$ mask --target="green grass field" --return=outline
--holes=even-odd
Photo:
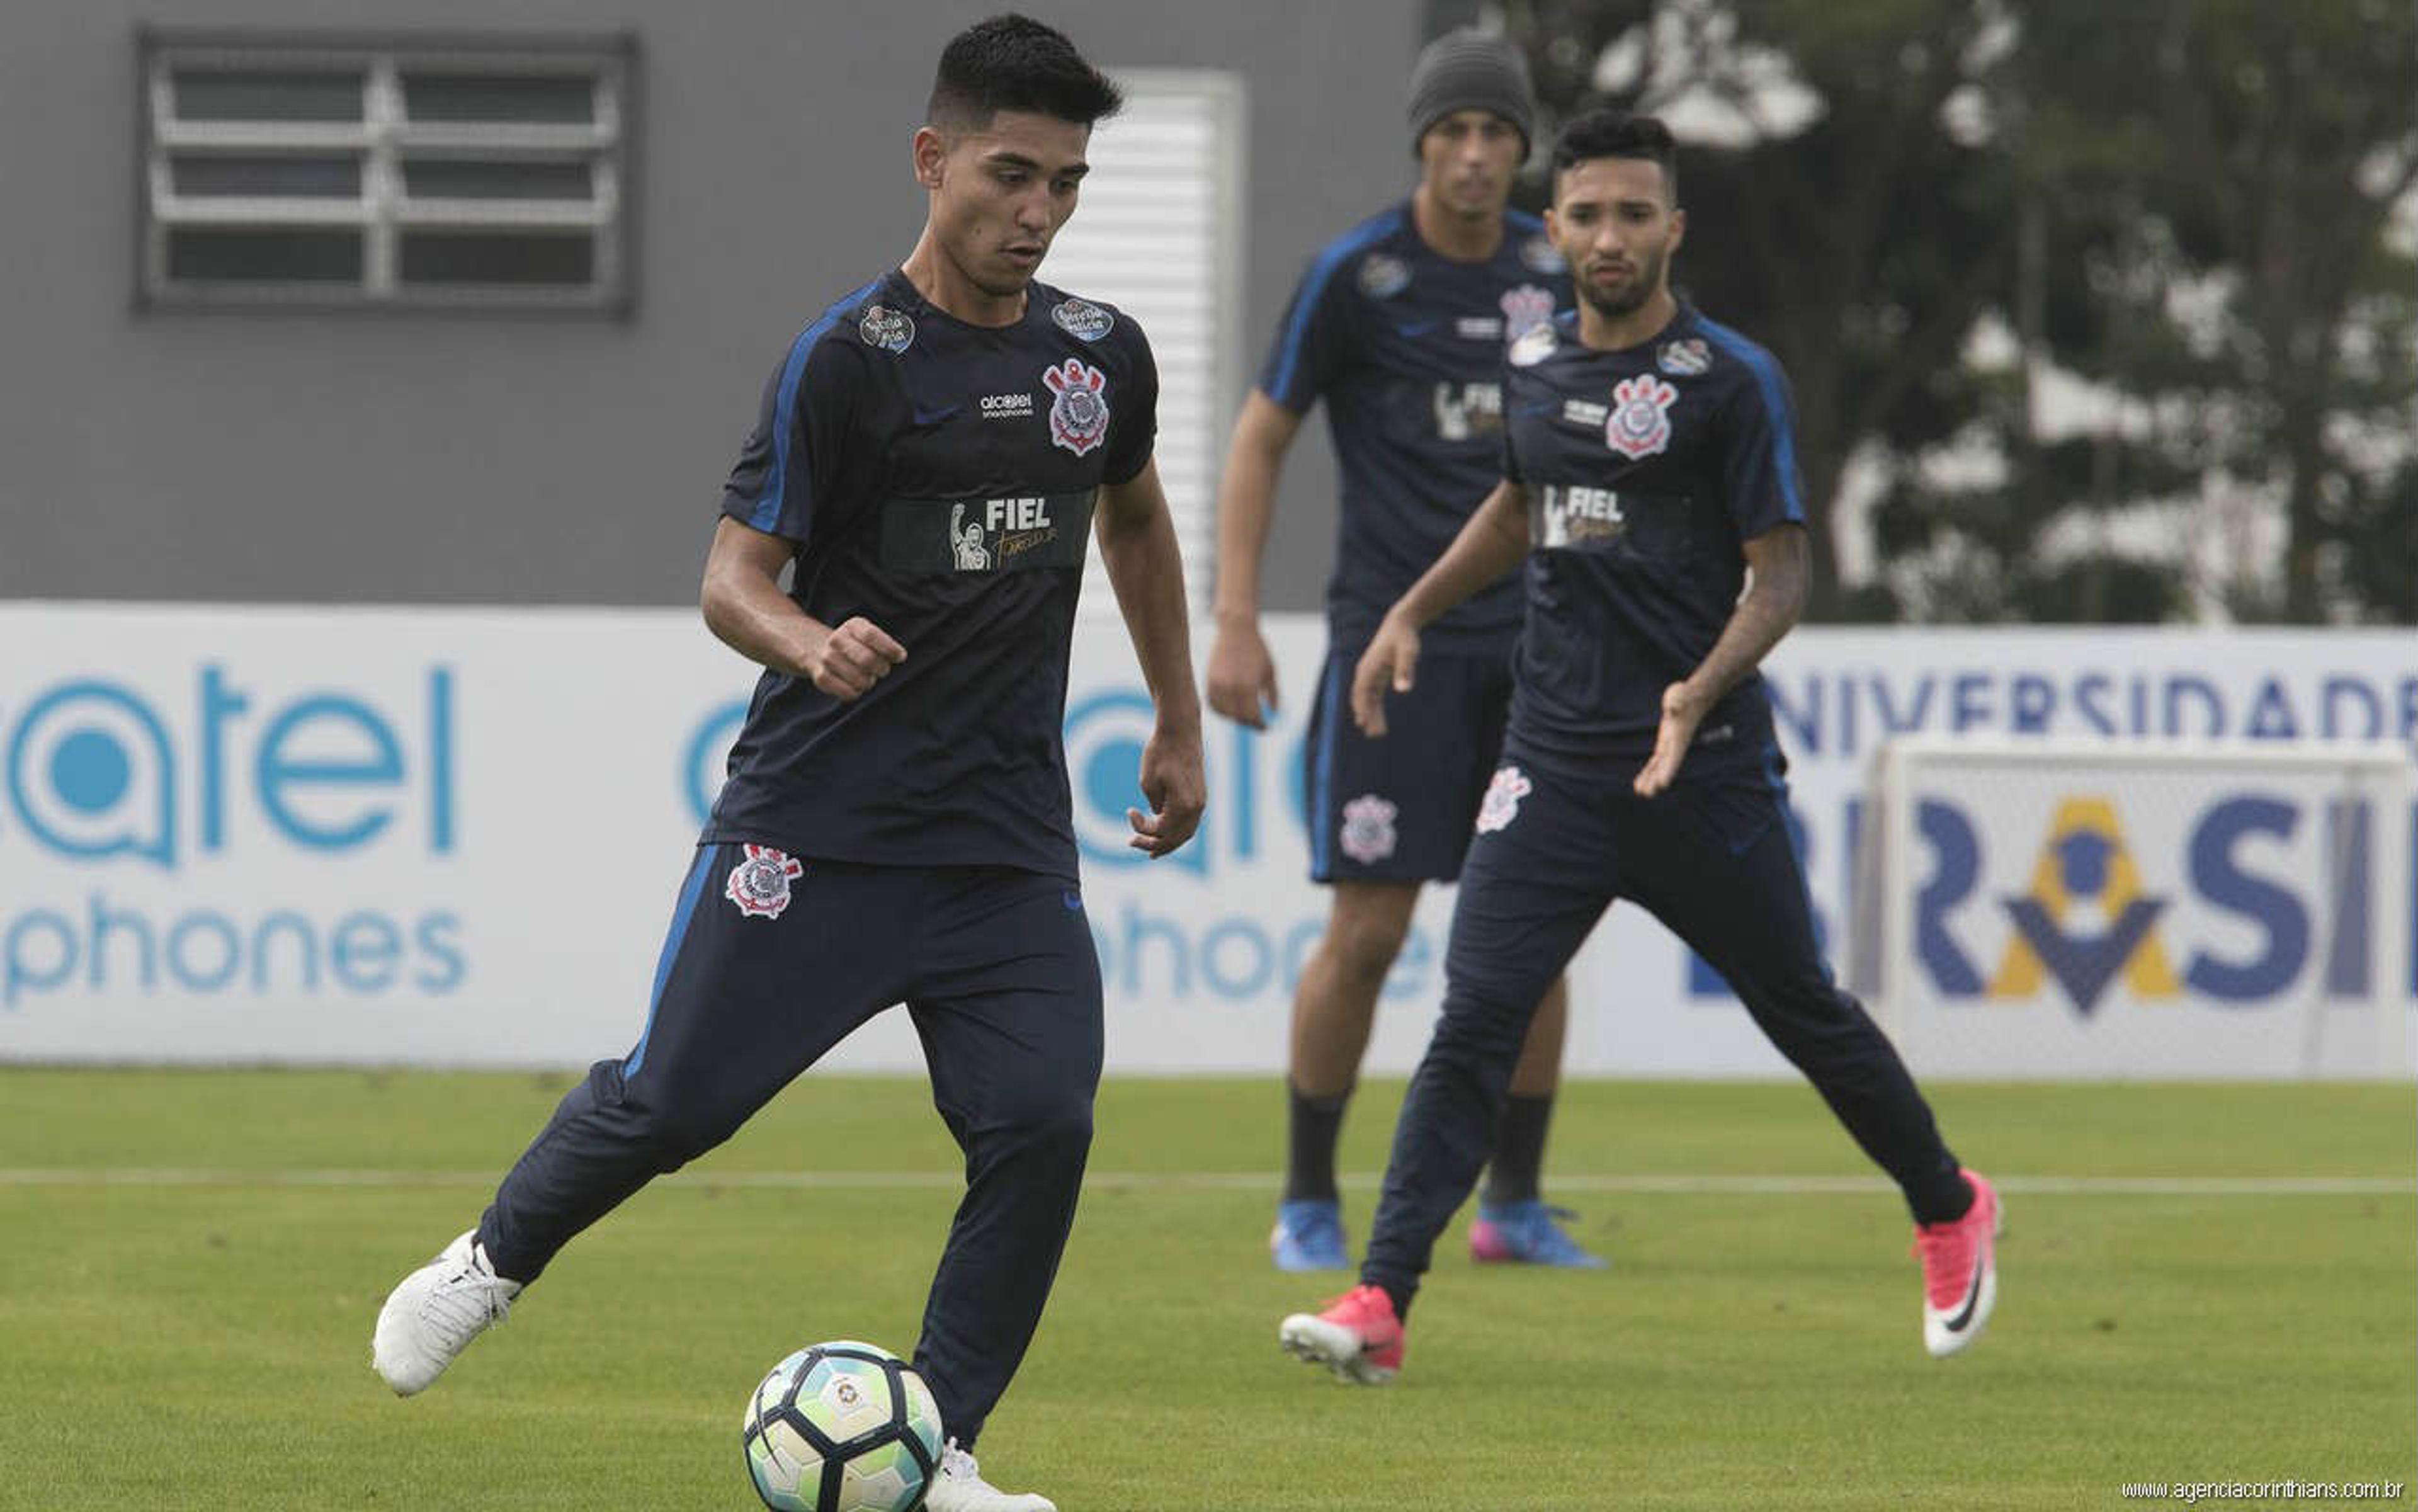
[[[1091,1185],[1042,1335],[981,1445],[991,1479],[1050,1493],[1066,1512],[1120,1509],[2081,1508],[2121,1505],[2126,1481],[2411,1480],[2418,1471],[2418,1109],[2410,1088],[1938,1086],[1934,1102],[1959,1152],[1998,1178],[2010,1210],[1999,1311],[1983,1343],[1951,1363],[1923,1355],[1905,1216],[1808,1091],[1794,1085],[1575,1084],[1558,1111],[1548,1181],[1615,1269],[1596,1274],[1478,1270],[1454,1227],[1414,1320],[1408,1370],[1390,1389],[1347,1390],[1279,1353],[1277,1319],[1344,1284],[1275,1274],[1264,1259],[1283,1106],[1272,1081],[1114,1081],[1103,1091]],[[0,1085],[0,1508],[731,1508],[754,1506],[737,1448],[740,1408],[760,1372],[795,1345],[842,1336],[908,1348],[953,1202],[956,1157],[917,1081],[808,1077],[711,1159],[646,1191],[571,1247],[509,1321],[423,1397],[396,1400],[367,1368],[370,1324],[389,1285],[465,1227],[568,1082],[562,1077],[6,1070]],[[1346,1132],[1347,1222],[1363,1234],[1400,1085],[1368,1090]]]

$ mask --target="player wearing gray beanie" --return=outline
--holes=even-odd
[[[1277,664],[1260,627],[1260,578],[1282,460],[1311,408],[1324,405],[1338,466],[1337,547],[1327,598],[1328,645],[1304,740],[1304,794],[1312,880],[1332,886],[1325,930],[1297,972],[1289,1053],[1286,1174],[1269,1246],[1274,1264],[1287,1271],[1348,1270],[1352,1259],[1336,1169],[1337,1145],[1385,983],[1407,945],[1419,890],[1456,877],[1495,772],[1523,603],[1516,573],[1431,627],[1417,692],[1396,703],[1400,739],[1368,738],[1345,713],[1340,693],[1384,612],[1446,548],[1501,477],[1506,351],[1574,300],[1565,263],[1537,219],[1507,203],[1529,148],[1536,110],[1527,68],[1505,39],[1461,29],[1425,48],[1410,82],[1408,116],[1419,180],[1409,194],[1332,238],[1311,255],[1235,425],[1219,484],[1216,633],[1207,667],[1210,708],[1245,725],[1264,729],[1277,702]],[[1538,1000],[1494,1136],[1489,1176],[1468,1237],[1479,1260],[1594,1268],[1604,1262],[1560,1227],[1568,1213],[1543,1199],[1541,1164],[1566,1035],[1567,990],[1557,980]]]
[[[1535,103],[1531,79],[1523,55],[1507,38],[1462,27],[1435,38],[1420,53],[1412,76],[1408,115],[1414,147],[1439,120],[1460,110],[1475,108],[1489,111],[1516,126],[1521,134],[1523,160],[1533,147]]]

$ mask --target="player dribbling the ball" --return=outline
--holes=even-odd
[[[1154,812],[1129,811],[1136,848],[1163,857],[1192,836],[1205,796],[1178,545],[1153,460],[1157,380],[1147,341],[1128,315],[1034,281],[1054,235],[1075,209],[1093,123],[1118,109],[1119,92],[1054,29],[1009,15],[971,27],[948,44],[912,155],[928,219],[907,262],[832,303],[788,345],[765,384],[759,419],[725,488],[702,597],[714,634],[765,667],[720,796],[677,900],[644,1031],[628,1055],[596,1063],[508,1174],[477,1226],[395,1288],[375,1327],[375,1368],[399,1394],[421,1391],[533,1281],[569,1241],[650,1181],[715,1147],[807,1066],[888,1004],[906,1002],[926,1053],[935,1102],[965,1153],[968,1184],[931,1288],[914,1359],[950,1437],[929,1492],[930,1512],[1051,1512],[1047,1498],[998,1491],[969,1453],[1035,1332],[1076,1209],[1102,1056],[1101,977],[1079,888],[1062,734],[1069,648],[1086,547],[1095,532],[1155,709],[1139,783]],[[985,399],[1021,396],[1004,420]]]

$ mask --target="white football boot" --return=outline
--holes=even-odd
[[[479,1333],[504,1320],[523,1284],[497,1276],[474,1229],[456,1238],[437,1258],[406,1276],[390,1294],[379,1314],[374,1336],[374,1365],[378,1373],[399,1396],[411,1396],[429,1386]]]
[[[943,1448],[936,1475],[930,1484],[925,1506],[926,1512],[1057,1512],[1056,1504],[1033,1493],[1007,1493],[983,1480],[973,1455],[958,1446],[955,1439],[949,1439]]]

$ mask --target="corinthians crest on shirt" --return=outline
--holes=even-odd
[[[751,844],[743,847],[743,860],[729,872],[726,886],[726,896],[747,917],[777,918],[790,903],[792,879],[803,875],[803,863],[776,848]]]
[[[1668,412],[1678,397],[1678,389],[1651,374],[1642,374],[1620,381],[1613,389],[1613,406],[1606,422],[1606,443],[1613,450],[1634,461],[1664,451],[1673,435]]]
[[[1105,395],[1106,375],[1073,357],[1064,362],[1044,371],[1042,382],[1055,395],[1048,416],[1054,444],[1081,457],[1104,444],[1111,412]]]

